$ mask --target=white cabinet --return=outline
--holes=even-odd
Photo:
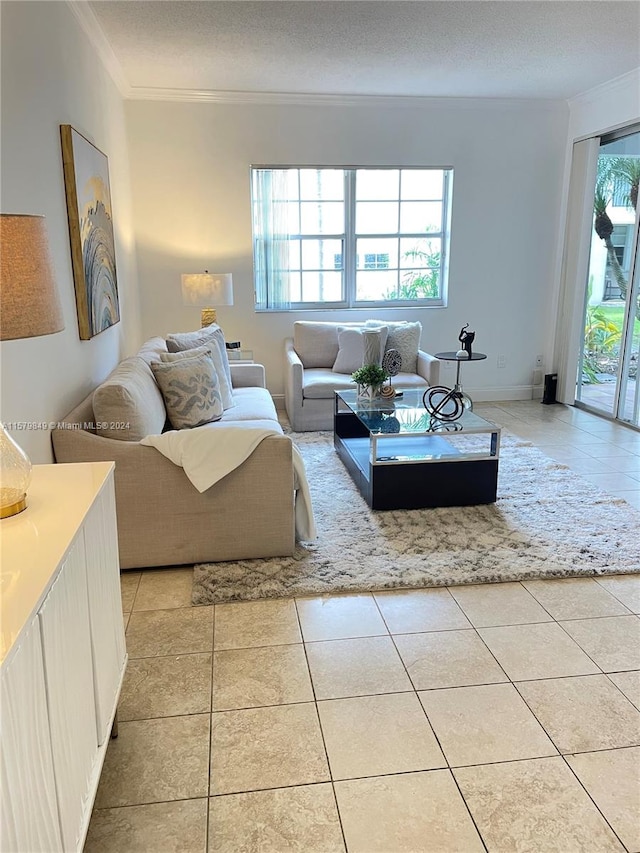
[[[62,849],[56,795],[45,688],[44,670],[39,620],[35,618],[23,633],[12,658],[2,670],[1,687],[2,738],[1,769],[2,799],[0,831],[0,850],[5,851],[25,851],[43,853]]]
[[[125,652],[120,583],[114,584],[112,567],[118,563],[115,492],[111,489],[99,494],[86,520],[84,530],[91,635],[98,744],[102,744],[108,738],[113,710],[113,696],[119,689]]]
[[[84,463],[69,465],[36,466],[25,512],[3,521],[0,530],[2,598],[1,613],[2,667],[0,673],[2,697],[1,767],[2,771],[0,850],[4,853],[71,851],[82,850],[126,664],[126,655],[121,605],[112,463]]]

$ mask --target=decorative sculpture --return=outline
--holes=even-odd
[[[382,387],[381,392],[381,396],[388,399],[392,399],[396,396],[396,392],[391,383],[392,377],[396,375],[400,372],[402,364],[402,359],[398,349],[390,349],[385,352],[382,361],[382,366],[388,374],[389,380],[389,384]]]
[[[462,344],[462,351],[466,352],[468,358],[471,359],[472,355],[472,344],[475,338],[475,331],[467,331],[469,323],[466,323],[461,330],[458,339]]]

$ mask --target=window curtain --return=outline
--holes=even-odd
[[[288,194],[287,170],[268,169],[254,169],[252,175],[254,214],[254,256],[256,308],[260,310],[286,310],[290,308],[289,243],[290,238],[287,194]]]

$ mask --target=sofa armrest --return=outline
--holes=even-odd
[[[294,343],[292,338],[285,339],[284,360],[284,371],[285,401],[287,412],[290,412],[290,407],[294,407],[298,408],[302,406],[303,396],[303,364],[294,348]]]
[[[239,365],[230,364],[232,382],[233,388],[250,387],[257,387],[266,388],[266,379],[264,366],[260,364],[237,364]]]
[[[429,354],[419,349],[416,373],[426,380],[431,387],[439,384],[440,367],[441,365],[440,360]]]
[[[56,462],[115,461],[115,481],[120,559],[121,568],[174,565],[290,554],[294,552],[294,478],[291,440],[286,436],[267,436],[241,465],[204,492],[200,494],[186,476],[184,470],[155,449],[138,443],[104,438],[81,429],[53,429],[52,437]],[[251,532],[238,526],[239,506],[251,522]]]

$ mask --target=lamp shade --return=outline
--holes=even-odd
[[[186,274],[181,275],[182,295],[184,304],[201,307],[210,306],[229,306],[233,305],[232,273],[215,274],[205,271],[204,273]]]
[[[0,340],[10,340],[52,334],[64,329],[63,315],[54,279],[44,216],[34,215],[0,214]]]

